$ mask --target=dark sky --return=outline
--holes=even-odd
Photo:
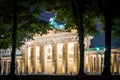
[[[50,18],[54,16],[55,16],[55,12],[47,13],[43,12],[45,13],[43,13],[38,17],[41,17],[39,18],[48,22],[49,21],[49,17]]]
[[[93,36],[95,37],[91,40],[91,47],[104,47],[105,45],[105,34],[101,29],[103,26],[103,24],[96,23],[98,24],[96,24],[99,34],[101,35],[97,36]],[[115,37],[117,38],[111,39],[112,48],[113,47],[120,47],[120,37]]]
[[[103,25],[98,23],[96,25],[100,35],[98,36],[92,36],[94,37],[91,41],[91,47],[104,47],[105,45],[105,34],[101,29]],[[55,12],[51,12],[53,13],[45,13],[41,14],[40,19],[42,19],[46,21],[49,21],[49,18],[53,17],[54,15],[55,17]],[[111,43],[113,48],[114,47],[120,47],[120,37],[116,37],[116,38],[111,40],[113,41]]]

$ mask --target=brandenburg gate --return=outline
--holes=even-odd
[[[35,34],[34,39],[35,40],[26,40],[25,45],[22,46],[20,50],[21,52],[21,54],[16,54],[16,74],[25,74],[29,75],[38,74],[51,74],[64,75],[77,74],[79,70],[80,58],[79,46],[78,39],[77,35],[75,31],[69,32],[54,31],[50,31],[50,33],[49,34],[40,36],[41,35]],[[95,75],[99,75],[102,73],[104,65],[104,51],[103,49],[98,51],[94,48],[89,48],[90,44],[90,40],[93,38],[90,36],[84,39],[86,40],[84,42],[85,46],[85,53],[84,58],[85,56],[84,65],[84,70],[86,74]],[[115,73],[120,74],[120,49],[112,49],[111,52],[111,71],[113,75]],[[10,67],[11,59],[9,55],[5,55],[1,57],[1,74],[8,74],[10,70]],[[3,54],[3,52],[8,54],[7,50],[0,50],[0,53]]]

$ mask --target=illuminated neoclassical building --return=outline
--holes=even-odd
[[[77,59],[78,51],[78,39],[76,33],[74,31],[70,33],[68,32],[63,32],[59,31],[55,32],[56,31],[49,31],[51,32],[47,35],[44,35],[40,37],[40,36],[37,35],[33,38],[35,39],[34,41],[26,42],[26,45],[23,46],[23,57],[25,62],[23,62],[25,66],[26,70],[25,72],[29,74],[36,74],[40,72],[42,72],[44,74],[54,74],[52,73],[60,74],[64,74],[77,73],[78,65],[78,57]]]
[[[50,33],[46,35],[41,36],[37,34],[37,35],[34,36],[34,40],[26,41],[25,45],[22,46],[20,52],[21,50],[21,55],[19,51],[16,52],[20,54],[16,54],[16,74],[30,74],[28,75],[35,74],[56,74],[61,75],[68,74],[77,74],[77,73],[79,69],[80,60],[79,53],[80,55],[79,50],[78,45],[79,47],[78,38],[76,33],[77,32],[73,30],[72,32],[50,31]],[[85,61],[84,59],[85,66],[84,70],[86,74],[101,74],[102,71],[104,66],[103,64],[104,60],[104,49],[97,50],[94,48],[89,48],[90,44],[90,40],[93,38],[90,36],[84,39],[86,40],[84,42],[85,46]],[[111,52],[112,52],[111,57],[111,64],[112,62],[111,68],[111,72],[120,74],[120,49],[112,49]],[[8,55],[4,55],[1,58],[1,74],[5,74],[4,73],[8,74],[10,70],[10,56]],[[6,50],[6,53],[10,52],[9,50],[10,49]],[[3,51],[5,50],[1,50],[0,53],[3,53]]]

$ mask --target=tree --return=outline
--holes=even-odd
[[[116,19],[118,20],[114,20],[113,23],[112,32],[113,36],[111,37],[115,38],[116,36],[120,36],[120,26],[119,28],[120,24],[120,19]]]
[[[79,70],[78,75],[85,75],[84,70],[84,36],[87,34],[92,34],[92,35],[97,33],[96,27],[95,24],[95,20],[96,16],[93,15],[93,10],[87,6],[86,8],[86,5],[89,5],[85,3],[88,2],[89,4],[89,1],[85,0],[78,0],[80,1],[76,0],[66,1],[62,0],[58,0],[54,1],[54,0],[52,1],[48,1],[43,3],[46,11],[50,12],[51,11],[56,11],[56,19],[60,21],[64,21],[66,22],[65,29],[69,31],[73,29],[77,29],[78,34],[79,38],[79,42],[80,46],[79,45],[80,53],[80,72]],[[86,12],[87,7],[88,9]],[[49,5],[50,4],[52,5]]]
[[[66,28],[69,31],[74,28],[77,29],[79,38],[80,50],[80,58],[81,58],[80,62],[81,67],[79,75],[84,75],[84,48],[83,44],[84,38],[85,33],[91,32],[88,34],[92,33],[93,35],[95,30],[96,33],[96,28],[94,27],[92,27],[91,23],[89,28],[88,26],[85,25],[88,24],[92,22],[97,17],[102,19],[104,24],[105,24],[105,47],[106,49],[105,54],[104,65],[105,65],[103,73],[104,74],[106,75],[108,73],[109,76],[110,74],[110,61],[111,39],[111,33],[112,23],[113,17],[116,20],[115,18],[119,16],[118,14],[119,10],[116,7],[116,3],[118,6],[118,2],[120,1],[115,0],[110,1],[106,0],[104,1],[98,0],[100,1],[94,0],[91,1],[87,0],[82,1],[84,0],[75,1],[77,0],[65,1],[61,0],[58,0],[54,1],[49,1],[45,3],[44,3],[46,11],[56,11],[57,13],[57,19],[62,21],[65,20],[66,22],[65,30]],[[112,5],[113,2],[113,7],[111,7]],[[85,18],[87,19],[89,20],[85,20]],[[113,10],[114,14],[112,12]],[[50,4],[52,5],[49,5]]]
[[[80,70],[78,74],[79,75],[85,75],[84,70],[84,34],[83,21],[83,15],[85,4],[84,0],[83,1],[81,0],[81,3],[80,1],[76,2],[73,1],[75,0],[72,0],[73,5],[72,3],[73,11],[76,21],[74,22],[76,22],[76,26],[79,27],[77,29],[79,38],[79,42],[80,46],[79,45],[80,53]],[[81,7],[78,7],[79,6]],[[76,14],[77,14],[77,15],[76,16]]]
[[[12,38],[12,47],[11,60],[11,66],[9,67],[11,67],[10,71],[10,75],[13,75],[14,77],[15,73],[15,58],[16,46],[17,32],[17,11],[16,13],[17,9],[17,1],[15,0],[13,0],[13,25]]]
[[[110,68],[111,62],[110,64],[111,58],[111,36],[112,26],[114,26],[113,28],[113,32],[115,35],[119,35],[119,30],[115,31],[115,29],[118,29],[119,17],[120,17],[119,13],[120,14],[119,10],[120,8],[119,8],[120,6],[119,5],[120,1],[115,0],[111,0],[107,1],[109,0],[103,0],[105,1],[101,0],[100,0],[97,2],[96,0],[94,1],[95,2],[89,1],[93,3],[90,4],[94,6],[97,4],[98,6],[95,7],[97,8],[94,7],[95,10],[87,9],[93,11],[92,15],[93,13],[94,15],[94,13],[98,15],[98,16],[102,21],[103,24],[105,24],[105,48],[106,48],[105,52],[104,56],[105,54],[104,61],[104,69],[102,75],[111,75]],[[113,22],[114,21],[115,24],[114,25]],[[117,23],[117,26],[115,25]],[[118,8],[116,8],[117,6]]]
[[[18,34],[16,34],[20,36],[17,36],[17,48],[21,46],[25,40],[26,38],[31,39],[34,34],[34,33],[45,34],[48,32],[46,31],[51,29],[48,24],[48,22],[42,20],[38,17],[42,12],[40,8],[41,4],[41,2],[37,1],[35,2],[30,1],[18,0],[17,5],[18,9],[17,7],[17,12],[18,20],[17,18],[18,26]],[[0,32],[1,30],[0,37],[0,48],[4,48],[5,49],[11,46],[12,45],[11,42],[12,35],[11,37],[12,31],[12,27],[13,19],[12,21],[13,15],[13,13],[12,0],[6,1],[8,0],[3,0],[5,1],[1,1],[0,6],[1,7],[0,10],[0,16],[1,14],[0,21],[1,21],[0,24]],[[35,4],[38,2],[39,4],[40,5]],[[5,44],[6,43],[8,44]]]
[[[119,14],[118,16],[119,12],[119,8],[117,10],[116,7],[119,7],[120,7],[118,4],[120,3],[119,1],[115,0],[111,0],[107,1],[109,0],[105,0],[103,1],[99,1],[101,9],[102,9],[104,15],[105,23],[105,46],[106,50],[105,50],[104,65],[104,69],[102,75],[111,75],[110,67],[111,63],[110,64],[111,58],[111,33],[113,24],[113,20],[119,20],[116,18],[119,18]],[[115,32],[117,32],[116,30]]]
[[[110,63],[111,59],[110,61],[111,57],[111,54],[110,56],[111,52],[111,36],[112,22],[112,14],[111,9],[110,11],[112,4],[111,6],[111,2],[108,1],[108,5],[107,3],[105,10],[103,10],[103,12],[105,20],[105,46],[106,50],[105,51],[104,64],[104,70],[102,74],[105,75],[111,75],[110,68],[111,63],[110,65]]]
[[[1,23],[0,26],[0,30],[3,32],[0,34],[0,38],[3,38],[0,41],[3,45],[0,45],[0,48],[4,48],[4,49],[8,48],[12,45],[11,62],[11,66],[10,75],[15,75],[15,60],[16,46],[17,48],[19,47],[23,44],[23,40],[24,42],[26,38],[31,39],[32,39],[33,34],[37,33],[44,34],[42,33],[46,33],[48,32],[46,31],[51,29],[48,24],[48,23],[42,20],[41,20],[37,17],[41,12],[40,8],[41,4],[41,2],[39,0],[35,2],[36,1],[27,1],[23,0],[25,1],[20,0],[16,1],[16,0],[15,1],[9,0],[10,1],[5,0],[3,1],[1,1],[0,5],[1,9],[0,7],[0,13],[1,17],[0,18]],[[18,35],[17,33],[18,31]]]
[[[112,21],[112,12],[110,11],[111,7],[111,0],[110,2],[106,0],[105,1],[101,2],[103,1],[99,1],[101,9],[102,9],[105,21],[105,46],[106,50],[105,51],[104,64],[104,69],[102,75],[111,75],[110,68],[110,62],[111,54],[110,56],[111,52],[111,35]]]
[[[116,36],[120,36],[120,26],[119,28],[120,24],[120,4],[119,6],[120,2],[119,0],[114,0],[112,1],[112,5],[113,17],[113,22],[112,33],[112,37],[115,38]]]

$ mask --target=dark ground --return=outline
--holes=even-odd
[[[63,76],[49,75],[18,75],[14,76],[4,75],[0,75],[0,80],[120,80],[120,75],[118,76],[119,75],[113,76],[94,76],[96,75],[92,76],[94,75],[80,76],[76,76],[72,75],[68,76]]]

